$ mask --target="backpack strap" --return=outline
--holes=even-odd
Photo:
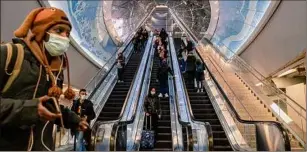
[[[3,81],[6,82],[3,88],[2,93],[6,92],[12,84],[19,74],[24,58],[24,48],[22,44],[18,44],[9,43],[5,44],[7,48],[7,50],[6,48],[7,56],[5,64],[5,74],[7,75],[7,79]]]

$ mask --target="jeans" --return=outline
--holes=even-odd
[[[86,149],[84,143],[83,137],[84,133],[81,131],[77,131],[75,135],[76,145],[76,151],[86,151]]]
[[[168,84],[166,80],[166,82],[160,81],[160,93],[164,94],[168,93]]]

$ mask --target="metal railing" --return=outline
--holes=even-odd
[[[301,106],[297,102],[275,86],[271,82],[267,81],[263,75],[255,69],[249,65],[241,58],[234,52],[229,52],[233,55],[232,59],[228,61],[228,66],[227,64],[219,65],[223,67],[226,66],[228,67],[232,63],[231,69],[232,68],[238,77],[243,77],[240,79],[246,83],[254,92],[264,103],[273,113],[279,120],[296,138],[302,145],[306,145],[306,109]],[[196,41],[197,39],[196,37],[185,24],[179,18],[177,20],[183,30],[186,31],[189,36]],[[205,39],[203,40],[210,45],[211,49],[210,51],[215,52],[224,57],[224,55],[216,48],[213,45],[209,40]],[[288,113],[282,110],[282,104],[286,104],[290,112]],[[263,84],[258,87],[254,84],[258,83]],[[291,118],[290,123],[288,122],[287,117]],[[274,95],[274,99],[269,95]],[[225,58],[219,58],[223,60]],[[172,15],[175,16],[175,14]]]
[[[217,86],[217,90],[223,97],[223,99],[227,102],[226,107],[230,113],[235,123],[241,132],[243,134],[244,138],[248,143],[251,148],[256,148],[257,146],[257,150],[269,150],[267,149],[262,149],[261,145],[257,144],[256,137],[258,133],[258,138],[260,138],[260,133],[256,131],[260,126],[261,125],[266,125],[271,128],[273,128],[276,130],[275,134],[280,134],[281,139],[284,147],[273,147],[276,148],[282,148],[278,150],[291,150],[290,145],[290,143],[288,135],[286,131],[281,125],[280,123],[273,121],[255,121],[242,103],[242,101],[238,100],[238,99],[234,93],[234,98],[230,98],[233,100],[229,100],[229,96],[224,92],[224,90],[213,75],[211,70],[206,63],[200,55],[198,49],[196,49],[195,54],[196,58],[200,59],[203,63],[208,71],[208,75],[209,79],[212,79],[214,84],[213,85]],[[244,113],[247,113],[248,118],[242,119],[241,117],[237,112],[238,108],[244,111]],[[206,82],[205,84],[206,89],[209,93],[208,94],[213,101],[215,98],[210,88]],[[237,144],[231,146],[236,150],[247,150],[241,148],[238,140],[241,140],[235,138]],[[229,87],[229,85],[227,81],[223,78],[221,73],[217,70],[217,71],[220,75],[220,77],[224,80],[225,84]],[[229,134],[230,132],[234,138],[236,135],[234,132],[230,131]],[[264,144],[273,144],[268,141],[269,142]],[[232,92],[233,94],[233,90],[229,90]],[[192,37],[192,41],[194,41],[193,39]],[[252,142],[255,141],[254,143]],[[269,147],[264,147],[267,148]]]
[[[306,119],[304,119],[303,109],[300,109],[300,112],[299,112],[293,108],[294,111],[296,111],[300,118],[301,122],[301,128],[303,128],[302,130],[296,128],[298,127],[295,126],[293,127],[289,125],[282,120],[280,116],[284,113],[281,113],[279,109],[279,113],[277,113],[272,109],[270,105],[266,103],[267,105],[279,119],[285,127],[290,130],[291,133],[295,133],[293,134],[298,138],[302,145],[304,145],[304,142],[302,141],[306,140],[304,136],[305,136],[305,132],[303,130],[305,126],[304,126],[302,122],[306,122]],[[190,30],[186,27],[182,21],[178,20],[176,21],[178,21],[182,29],[187,32],[187,34],[191,37],[193,41],[196,41],[197,39]],[[263,100],[269,102],[270,101],[268,98],[267,100]],[[244,61],[241,59],[240,63],[242,63]],[[298,135],[301,135],[302,138],[298,137]],[[274,87],[275,89],[279,90],[278,88]],[[288,99],[291,100],[293,102],[294,100],[292,99]],[[260,95],[256,93],[258,96]],[[239,57],[238,57],[236,58],[241,58]],[[280,106],[280,104],[277,105]],[[219,52],[218,50],[217,52]],[[199,53],[198,51],[197,53]],[[240,67],[239,69],[241,69]],[[240,104],[242,104],[241,102]],[[247,113],[249,113],[248,111]],[[302,139],[304,140],[301,140]]]

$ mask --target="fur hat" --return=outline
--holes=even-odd
[[[31,28],[31,31],[35,37],[36,42],[41,42],[47,30],[53,26],[53,25],[60,24],[65,24],[71,27],[71,24],[68,19],[65,13],[61,10],[56,8],[51,7],[49,8],[38,8],[31,11],[22,24],[14,33],[15,36],[21,38],[25,38],[28,34],[28,32]]]

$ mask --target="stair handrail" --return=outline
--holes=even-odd
[[[258,79],[258,81],[269,86],[271,90],[272,87],[276,92],[281,94],[288,98],[289,100],[301,109],[303,109],[303,111],[306,111],[306,108],[305,108],[300,105],[293,99],[286,94],[278,88],[277,88],[269,83],[264,83],[265,79],[265,77],[258,71],[253,67],[246,63],[244,60],[231,50],[229,50],[234,56],[237,60],[235,60],[243,66],[247,68],[252,75],[254,75],[254,77]],[[181,25],[184,27],[182,27],[195,42],[197,42],[198,39],[182,20],[179,16],[178,18],[176,14],[172,12],[172,9],[170,9],[170,13],[171,12],[173,16],[175,16],[178,21],[179,23],[180,21],[180,27]],[[290,104],[287,102],[286,101],[287,105],[288,105],[292,107],[300,116],[306,119],[306,116],[301,114]],[[219,49],[214,46],[207,38],[202,39],[204,40],[211,45],[214,49],[219,50]],[[263,78],[258,78],[252,71],[252,70],[254,71],[262,77]],[[224,55],[219,51],[215,51],[218,53],[222,56],[224,57]],[[280,96],[279,94],[278,96]]]
[[[280,100],[285,102],[300,118],[306,121],[307,121],[306,116],[303,114],[306,113],[306,108],[305,108],[298,104],[295,100],[290,97],[285,93],[278,88],[270,84],[261,73],[254,68],[248,64],[240,57],[235,53],[234,53],[230,50],[234,55],[233,60],[234,61],[244,67],[250,73],[261,83],[266,86],[272,91],[277,94],[275,96],[279,98]],[[290,132],[297,138],[302,145],[306,145],[306,137],[304,131],[303,125],[301,126],[294,121],[294,124],[298,126],[299,131],[295,130],[297,129],[292,129],[292,127],[290,126],[281,119],[284,125],[289,128]],[[177,18],[176,23],[178,20],[180,26],[193,40],[195,42],[198,40],[196,36],[190,30],[182,20],[174,14],[171,14]],[[204,38],[203,40],[204,40],[212,46],[214,50],[220,50],[214,46],[208,39]],[[214,51],[219,54],[224,57],[224,55],[219,51]],[[252,71],[254,71],[259,74],[261,78],[257,77],[255,73]],[[280,114],[274,113],[273,111],[273,114],[277,115],[278,118],[281,118]],[[300,136],[301,132],[300,131],[302,131],[303,136]],[[258,95],[258,97],[260,97],[257,92],[254,93]],[[251,88],[248,83],[245,83]],[[293,103],[294,105],[290,104]],[[296,106],[297,108],[293,107]],[[265,101],[267,100],[266,98]],[[285,100],[288,99],[290,100]]]
[[[245,120],[241,119],[241,118],[231,103],[224,91],[216,80],[213,76],[211,72],[208,68],[203,59],[201,58],[197,48],[196,47],[196,51],[195,51],[199,57],[202,61],[210,75],[213,79],[215,83],[218,87],[220,92],[222,92],[222,94],[226,100],[228,104],[231,109],[231,111],[235,114],[235,118],[239,121],[241,121],[245,123],[269,123],[273,124],[282,132],[285,142],[285,149],[291,150],[289,138],[287,133],[280,123],[279,122],[271,121],[257,121]],[[182,30],[186,31],[189,36],[191,37],[192,41],[196,42],[197,40],[197,38],[184,23],[184,22],[171,11],[173,10],[170,10],[170,11],[172,15],[175,19],[178,24],[179,21],[179,26],[180,26]],[[242,102],[239,99],[240,103]]]
[[[237,120],[241,123],[248,124],[254,124],[254,125],[258,123],[265,124],[271,124],[275,126],[281,131],[283,135],[282,135],[285,141],[285,148],[288,152],[289,151],[291,150],[289,137],[286,131],[279,122],[273,121],[267,121],[253,120],[253,119],[247,110],[243,105],[241,101],[234,93],[232,89],[230,88],[236,98],[239,102],[244,108],[244,109],[249,115],[251,119],[252,120],[246,120],[242,119],[240,115],[237,112],[233,105],[224,91],[216,79],[213,75],[211,71],[208,67],[206,63],[204,62],[203,58],[200,57],[199,51],[196,47],[195,50],[196,50],[195,52],[198,57],[202,62],[204,64],[205,68],[210,76],[210,77],[214,82],[217,87],[222,94],[224,98],[227,103],[227,105],[230,109],[230,112],[235,118]],[[230,87],[229,85],[223,77],[222,77],[228,87]],[[220,75],[222,74],[217,70]],[[241,149],[237,149],[235,150],[239,150]],[[193,39],[192,41],[194,41]]]

